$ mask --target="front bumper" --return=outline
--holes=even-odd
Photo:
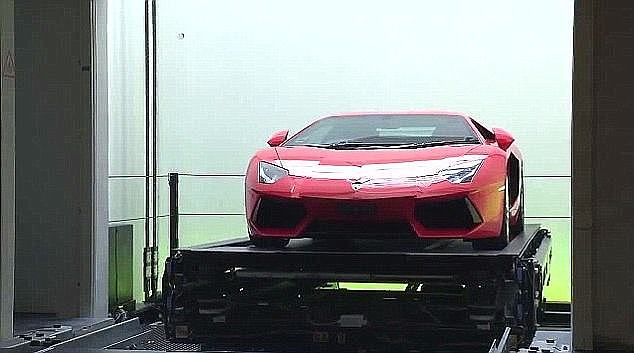
[[[353,191],[348,182],[347,188],[340,182],[334,182],[327,188],[309,188],[305,183],[315,182],[308,179],[303,185],[266,185],[258,184],[256,188],[247,188],[247,221],[250,234],[262,237],[274,237],[297,238],[305,237],[320,238],[324,237],[351,238],[452,238],[475,239],[493,237],[499,235],[502,219],[503,195],[497,182],[483,186],[454,184],[443,182],[427,188],[413,187]]]

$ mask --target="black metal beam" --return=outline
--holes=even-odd
[[[178,200],[179,192],[178,186],[179,182],[179,173],[169,173],[169,193],[170,211],[169,209],[170,225],[169,231],[170,237],[170,254],[173,255],[173,253],[179,246],[178,223],[179,225],[179,204]]]
[[[149,265],[148,262],[147,250],[150,246],[150,185],[149,181],[150,169],[150,161],[149,157],[150,153],[150,63],[149,24],[150,20],[149,13],[149,0],[145,0],[145,27],[144,31],[145,37],[145,207],[144,230],[144,242],[143,263],[143,287],[145,300],[150,300],[151,288],[148,278],[151,276],[148,270]]]
[[[158,162],[157,149],[157,62],[157,35],[156,30],[157,26],[156,5],[156,0],[151,0],[152,57],[152,113],[151,117],[152,121],[152,249],[151,280],[152,300],[156,300],[158,283],[158,245],[157,222],[157,166]]]

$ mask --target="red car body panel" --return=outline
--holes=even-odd
[[[506,151],[498,147],[494,140],[486,140],[478,131],[468,116],[458,113],[432,111],[349,113],[335,115],[339,117],[375,114],[388,115],[392,114],[459,115],[464,117],[482,143],[406,149],[338,150],[302,146],[265,148],[257,152],[249,163],[245,180],[245,202],[247,222],[250,234],[265,237],[295,238],[309,236],[308,229],[317,222],[357,225],[408,224],[414,235],[421,238],[452,238],[477,239],[494,237],[499,234],[503,223],[504,190],[507,173],[507,161],[512,153],[521,163],[521,153],[514,142]],[[426,227],[416,216],[416,205],[443,201],[460,200],[466,198],[471,203],[481,221],[468,229]],[[427,168],[426,164],[461,158],[484,158],[472,181],[458,184],[443,180],[420,181],[406,178],[417,168]],[[302,204],[306,214],[294,225],[282,227],[264,227],[256,222],[259,204],[263,199]],[[279,163],[293,173],[272,184],[259,183],[259,161]],[[367,186],[353,185],[358,178],[345,178],[347,174],[372,180],[376,169],[388,176],[369,181]],[[520,200],[519,196],[511,203],[510,222],[515,223],[519,216]],[[371,205],[371,213],[341,212],[340,204],[355,210],[357,206]],[[293,165],[299,165],[294,174]],[[334,174],[343,173],[337,177],[329,177]]]

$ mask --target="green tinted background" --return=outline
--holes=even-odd
[[[157,0],[158,48],[158,137],[159,173],[235,174],[239,176],[183,177],[180,186],[181,212],[189,214],[210,213],[215,215],[184,215],[180,220],[181,245],[193,245],[245,234],[243,178],[246,163],[255,150],[262,148],[271,132],[288,127],[294,132],[319,116],[344,111],[371,110],[443,109],[467,112],[487,125],[503,127],[513,133],[522,149],[525,161],[527,221],[545,224],[553,232],[554,252],[551,282],[545,293],[549,301],[570,301],[570,139],[573,0],[560,1],[544,0],[527,2],[493,1],[332,1],[304,2],[285,0],[247,1]],[[144,82],[143,1],[111,0],[109,14],[110,115],[111,221],[131,219],[144,212],[144,178],[120,178],[115,176],[144,174]],[[168,191],[166,178],[159,178],[159,215],[168,213]],[[161,218],[157,221],[163,258],[167,253],[168,220]],[[135,225],[135,244],[143,244],[142,221]],[[139,275],[135,292],[143,294]],[[142,262],[138,253],[135,263]]]

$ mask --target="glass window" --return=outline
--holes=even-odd
[[[391,143],[409,143],[451,141],[463,142],[468,141],[478,141],[476,136],[463,117],[451,115],[354,115],[352,116],[338,116],[321,119],[300,132],[287,141],[283,146],[294,146],[310,144],[330,144],[344,142]]]

